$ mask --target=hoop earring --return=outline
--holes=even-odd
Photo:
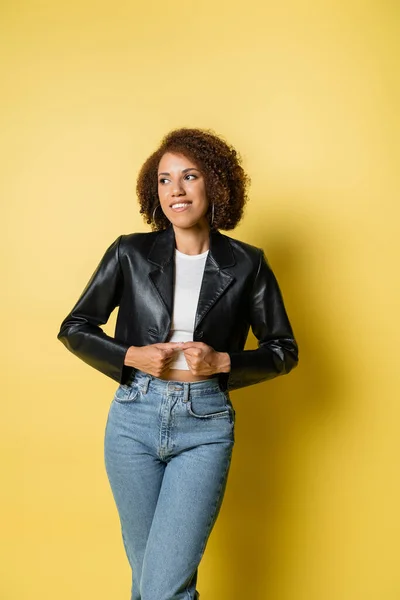
[[[153,222],[155,222],[155,213],[158,207],[162,205],[159,204],[157,205],[156,206],[154,210],[153,209],[152,218]]]
[[[212,204],[212,212],[211,223],[210,223],[212,226],[214,219],[214,201]]]

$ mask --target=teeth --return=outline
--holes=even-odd
[[[176,203],[178,204],[174,204],[173,203],[172,208],[179,208],[184,207],[189,205],[189,203]]]

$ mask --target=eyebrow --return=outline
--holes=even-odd
[[[200,172],[199,169],[192,167],[191,168],[187,168],[182,171],[182,173],[185,173],[191,170],[196,170]],[[160,172],[158,175],[158,176],[163,175],[170,175],[170,173],[166,172]]]

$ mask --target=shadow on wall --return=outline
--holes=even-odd
[[[323,297],[309,291],[319,288],[314,269],[311,275],[310,264],[313,260],[312,229],[302,234],[297,227],[295,244],[285,235],[284,244],[270,236],[268,241],[254,231],[254,237],[263,248],[280,285],[288,315],[299,347],[299,364],[290,374],[256,385],[232,392],[231,399],[236,411],[235,443],[229,480],[223,507],[224,526],[221,533],[224,555],[222,570],[227,569],[227,580],[223,582],[225,597],[233,600],[274,598],[280,600],[278,589],[284,594],[285,581],[290,580],[292,571],[302,550],[301,541],[295,538],[296,519],[304,488],[299,475],[304,469],[310,440],[324,421],[335,418],[346,408],[339,402],[338,383],[350,378],[347,365],[342,364],[337,345],[332,343],[332,335],[326,322],[333,319]],[[250,333],[246,348],[257,348],[257,340]],[[274,231],[285,231],[285,224],[274,224]],[[322,279],[326,284],[327,277],[325,272]]]

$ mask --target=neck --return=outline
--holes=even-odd
[[[184,254],[193,255],[201,254],[202,253],[209,249],[210,243],[210,229],[208,225],[204,226],[197,225],[193,227],[184,229],[173,226],[175,235],[175,245],[178,250]]]

